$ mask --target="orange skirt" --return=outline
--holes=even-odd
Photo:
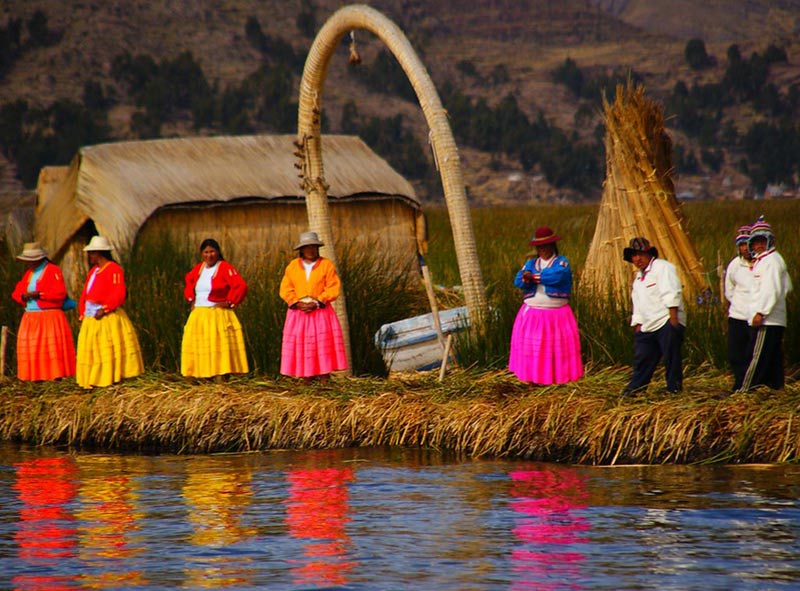
[[[75,375],[76,369],[73,336],[65,314],[60,308],[49,310],[24,312],[19,328],[17,338],[17,375],[20,380],[36,381],[43,380],[51,380]]]

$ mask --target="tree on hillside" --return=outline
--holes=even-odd
[[[692,69],[697,70],[705,69],[713,65],[713,59],[707,54],[705,44],[703,40],[698,38],[693,38],[688,41],[685,47],[684,56],[688,64]]]

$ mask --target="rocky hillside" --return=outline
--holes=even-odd
[[[666,103],[679,79],[689,86],[720,81],[725,74],[727,50],[735,43],[745,58],[774,44],[786,51],[786,61],[771,65],[769,79],[783,93],[800,80],[800,0],[673,0],[656,2],[649,0],[456,0],[377,0],[370,4],[400,24],[426,64],[450,111],[452,107],[470,195],[475,204],[590,199],[600,196],[602,169],[587,187],[561,180],[549,168],[564,165],[565,159],[547,164],[550,151],[568,151],[573,162],[575,144],[585,145],[584,161],[598,151],[598,98],[578,98],[565,84],[554,81],[553,72],[570,58],[586,79],[614,80],[613,74],[633,71],[653,97]],[[139,114],[143,109],[114,75],[115,59],[123,53],[151,56],[158,63],[189,51],[217,92],[240,87],[267,57],[246,31],[248,20],[255,19],[266,37],[288,43],[301,61],[313,41],[309,33],[319,28],[329,15],[346,3],[336,0],[196,0],[177,2],[170,0],[7,0],[0,5],[0,26],[21,20],[21,49],[0,81],[0,106],[19,99],[46,109],[58,99],[85,101],[86,82],[95,82],[108,94],[108,136],[110,140],[142,137]],[[350,108],[349,126],[363,131],[368,122],[402,116],[402,124],[421,147],[426,144],[427,128],[417,104],[398,93],[381,93],[348,70],[345,44],[331,62],[325,89],[324,115],[328,132],[350,131],[342,116]],[[472,106],[483,104],[488,114],[508,95],[515,97],[520,127],[527,135],[550,134],[548,142],[531,148],[533,156],[469,135],[472,120],[458,117],[452,101],[467,98]],[[751,179],[740,171],[739,155],[721,150],[712,169],[704,164],[677,175],[678,190],[714,197],[747,191]],[[162,124],[159,136],[225,133],[212,125],[198,126],[186,109]],[[761,115],[745,104],[727,106],[719,117],[730,119],[742,134]],[[383,44],[366,32],[356,32],[356,43],[366,69],[379,57]],[[702,69],[690,69],[683,52],[691,38],[703,39],[711,61]],[[20,186],[13,178],[14,159],[0,161],[1,192],[19,198]],[[676,128],[673,139],[685,153],[713,149]],[[37,13],[46,15],[48,43],[26,43],[34,35],[29,24]],[[422,196],[435,201],[440,193],[433,170],[416,182]],[[255,132],[280,131],[263,112],[248,127]],[[299,69],[290,77],[296,101]],[[391,161],[391,147],[375,148]],[[372,132],[380,137],[387,127],[376,126]]]

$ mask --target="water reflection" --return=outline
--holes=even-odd
[[[79,508],[75,515],[80,521],[78,532],[80,543],[79,555],[83,563],[82,586],[87,589],[117,589],[121,587],[135,587],[145,585],[147,581],[135,560],[144,550],[138,535],[143,514],[138,507],[138,480],[131,474],[128,458],[116,456],[81,456],[76,459],[80,470]]]
[[[223,550],[254,537],[258,531],[246,523],[244,515],[253,500],[252,475],[249,470],[236,471],[217,469],[215,461],[209,470],[209,460],[205,458],[194,458],[186,464],[186,477],[182,490],[188,513],[188,520],[192,527],[190,543],[206,551],[193,554],[190,565],[186,570],[186,586],[205,588],[243,587],[251,584],[254,566],[248,557],[233,557]]]
[[[581,566],[585,558],[578,545],[588,542],[584,534],[591,528],[585,517],[575,514],[576,510],[584,509],[587,496],[584,481],[576,471],[561,467],[557,470],[551,469],[513,471],[510,475],[513,484],[510,492],[512,509],[518,514],[513,532],[520,544],[512,550],[511,558],[516,579],[511,588],[516,591],[577,591],[583,589],[581,582]]]
[[[296,584],[312,584],[317,586],[344,585],[348,583],[348,577],[355,564],[349,557],[350,539],[344,528],[350,519],[348,501],[349,495],[348,484],[354,480],[353,468],[328,467],[289,470],[286,475],[289,486],[286,502],[286,520],[290,536],[304,541],[303,559],[290,568]]]
[[[65,574],[59,568],[64,562],[75,555],[76,541],[76,531],[73,519],[69,512],[68,506],[75,496],[77,489],[76,479],[77,467],[69,455],[50,458],[39,458],[14,464],[16,471],[16,480],[13,487],[21,504],[18,527],[14,537],[18,549],[17,554],[25,571],[11,578],[14,588],[20,591],[58,591],[76,588],[72,585],[73,577]]]

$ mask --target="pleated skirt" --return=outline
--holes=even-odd
[[[61,309],[24,312],[18,331],[16,346],[17,358],[17,375],[20,380],[34,381],[49,380],[74,376],[76,371],[75,350],[72,332],[65,314]]]
[[[139,342],[134,328],[124,309],[119,308],[99,320],[89,316],[83,319],[78,337],[76,378],[77,384],[87,389],[93,386],[107,386],[126,378],[135,377],[144,371],[143,362]]]
[[[557,308],[534,308],[523,303],[516,317],[512,331],[509,365],[509,369],[522,381],[545,385],[556,383],[564,383],[577,380],[583,375],[579,333],[574,314],[568,305]]]
[[[293,309],[288,309],[283,332],[280,373],[284,375],[298,377],[310,377],[327,374],[348,368],[342,330],[334,309],[330,305],[308,313]]]
[[[236,373],[247,373],[249,369],[242,327],[234,311],[228,308],[204,307],[196,307],[191,312],[184,328],[181,353],[181,375],[203,378]]]

